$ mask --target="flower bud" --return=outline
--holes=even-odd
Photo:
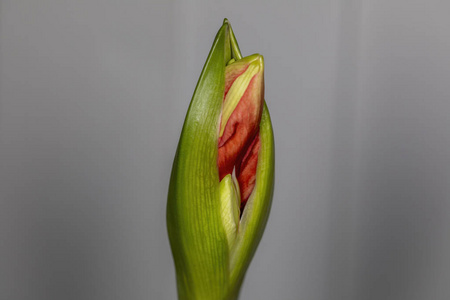
[[[272,128],[268,111],[264,101],[263,56],[256,54],[243,59],[229,22],[225,20],[217,35],[200,77],[188,110],[172,168],[167,207],[167,227],[176,269],[179,299],[230,300],[237,298],[244,276],[261,238],[268,218],[272,199],[274,178],[274,145]]]

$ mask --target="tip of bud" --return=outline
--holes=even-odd
[[[251,65],[259,68],[259,70],[263,70],[264,66],[264,59],[262,55],[256,53],[256,54],[251,55],[236,61],[246,65]]]

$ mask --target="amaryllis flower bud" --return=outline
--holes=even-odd
[[[237,298],[245,273],[261,238],[268,218],[272,199],[274,178],[274,146],[272,129],[269,114],[264,101],[264,65],[262,56],[257,54],[242,58],[230,24],[225,20],[216,37],[194,93],[184,124],[174,161],[169,189],[167,212],[167,226],[176,269],[179,299],[230,300]]]

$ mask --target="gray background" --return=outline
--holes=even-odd
[[[340,299],[414,299],[447,300],[450,292],[450,2],[434,0],[337,0],[267,1],[259,4],[250,1],[52,0],[1,0],[0,11],[0,300],[100,299],[176,299],[174,270],[165,225],[165,205],[170,169],[187,106],[215,34],[225,16],[230,19],[244,55],[259,52],[266,57],[266,98],[272,115],[276,140],[276,189],[272,211],[264,237],[249,270],[241,293],[242,299],[300,299],[317,300]]]

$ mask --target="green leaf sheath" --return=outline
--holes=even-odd
[[[219,195],[219,180],[217,164],[217,155],[218,125],[224,91],[224,72],[225,74],[227,24],[223,24],[217,35],[197,85],[187,113],[174,162],[170,181],[167,212],[167,222],[169,235],[176,268],[179,299],[222,299],[229,284],[228,247],[223,241],[227,239],[221,221]]]
[[[271,207],[274,188],[274,173],[275,153],[273,131],[270,116],[266,104],[264,105],[260,126],[260,134],[261,146],[258,156],[258,163],[255,188],[246,205],[241,219],[239,231],[235,242],[234,247],[231,251],[230,265],[231,273],[231,286],[235,289],[239,290],[246,271],[261,239],[268,219]]]

